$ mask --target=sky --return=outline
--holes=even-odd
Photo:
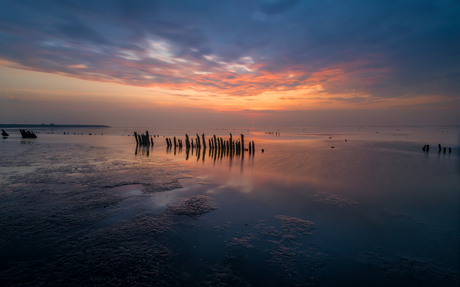
[[[390,0],[254,0],[149,1],[137,0],[0,0],[0,123],[105,124],[115,126],[249,126],[382,125],[409,124],[460,124],[460,1]]]

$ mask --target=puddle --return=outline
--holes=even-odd
[[[143,186],[139,184],[134,184],[136,185],[127,185],[111,188],[108,189],[107,192],[115,194],[121,196],[125,198],[136,196],[140,196],[143,195],[142,188]]]

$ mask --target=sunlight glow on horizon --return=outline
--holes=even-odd
[[[357,97],[353,92],[335,95],[324,92],[323,86],[317,82],[324,82],[324,78],[333,79],[339,79],[345,75],[340,69],[333,69],[314,74],[312,78],[316,80],[311,86],[305,85],[293,90],[284,91],[282,86],[278,91],[264,91],[254,96],[249,97],[241,96],[235,97],[228,94],[219,94],[214,90],[212,94],[205,89],[201,91],[195,87],[191,89],[179,90],[173,86],[173,89],[168,89],[166,84],[161,87],[145,87],[133,86],[125,84],[84,80],[64,75],[17,69],[6,67],[4,61],[0,71],[3,81],[0,80],[5,95],[36,101],[103,102],[110,98],[110,105],[117,105],[142,110],[152,107],[177,108],[196,108],[214,111],[237,112],[251,113],[265,110],[277,111],[324,109],[363,109],[367,108],[380,109],[392,107],[402,108],[439,101],[442,97],[434,96],[429,96],[413,98],[390,99],[376,99],[372,101],[368,95],[362,95],[354,101]],[[19,81],[11,79],[13,74],[19,75]],[[285,78],[295,78],[294,74],[286,74]],[[271,77],[276,78],[276,74]]]

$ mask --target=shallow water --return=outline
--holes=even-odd
[[[459,126],[400,127],[249,128],[217,129],[196,128],[174,129],[131,128],[39,130],[38,139],[22,141],[18,133],[10,132],[10,137],[0,141],[0,283],[8,285],[103,285],[163,286],[167,285],[212,286],[457,286],[459,282],[460,211],[459,176],[460,169]],[[256,153],[232,156],[216,153],[209,148],[191,151],[167,149],[164,136],[183,139],[185,133],[223,136],[226,140],[231,132],[235,140],[243,132],[246,142],[255,141]],[[136,148],[132,131],[156,133],[154,148]],[[438,153],[437,143],[452,148],[452,153]],[[430,152],[420,150],[426,144],[430,145]],[[267,132],[281,132],[279,137]]]

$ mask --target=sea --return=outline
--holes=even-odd
[[[177,128],[137,127],[28,127],[38,138],[22,138],[17,126],[3,129],[10,135],[0,139],[0,286],[460,286],[460,126],[446,126],[342,126],[290,127],[197,127]],[[214,137],[241,143],[243,134],[244,149],[219,149],[212,147]],[[134,133],[149,134],[149,145],[137,145]],[[194,144],[193,148],[186,148],[186,134]],[[184,145],[174,147],[174,138]],[[195,147],[199,137],[201,148]],[[173,146],[167,146],[170,138]]]

